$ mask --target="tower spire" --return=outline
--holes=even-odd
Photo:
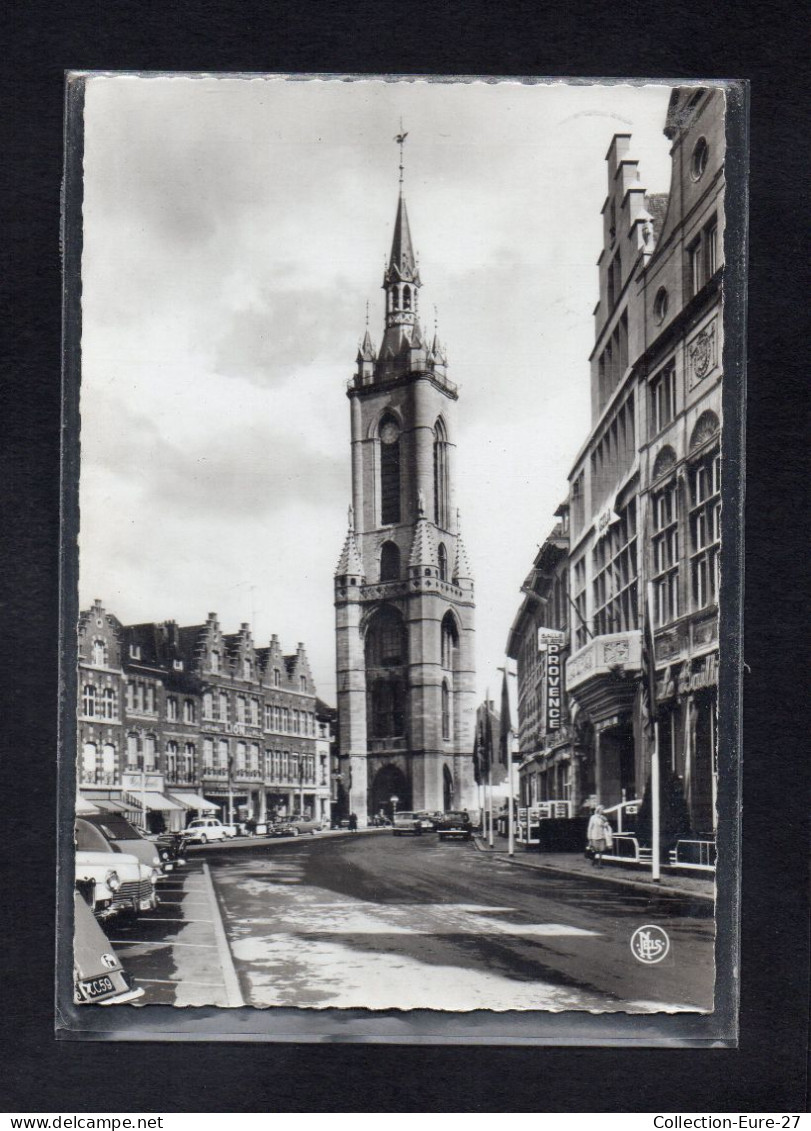
[[[402,194],[404,175],[404,144],[408,135],[408,131],[403,131],[402,116],[400,119],[400,133],[396,135],[394,140],[398,143],[400,152],[399,167],[399,175],[400,193]]]

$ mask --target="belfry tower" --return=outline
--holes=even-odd
[[[472,760],[475,721],[474,652],[474,584],[460,533],[454,481],[457,387],[447,378],[447,358],[435,332],[430,343],[419,321],[420,274],[413,248],[403,188],[401,155],[400,189],[390,259],[384,273],[385,331],[377,352],[367,326],[348,393],[351,419],[352,495],[347,535],[335,576],[337,690],[341,762],[347,768],[349,803],[361,823],[382,809],[389,813],[395,796],[397,809],[442,810],[476,805]]]

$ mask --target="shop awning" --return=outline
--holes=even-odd
[[[119,813],[131,812],[138,807],[131,803],[127,803],[117,799],[97,799],[94,803],[99,809],[106,812]]]
[[[220,809],[219,805],[209,801],[201,795],[194,793],[176,791],[175,793],[170,795],[173,799],[186,809],[192,811],[202,811]]]
[[[93,803],[80,794],[76,795],[75,809],[76,815],[83,815],[98,814],[100,810],[96,803]]]
[[[156,812],[179,811],[184,811],[184,807],[163,794],[147,791],[143,793],[137,792],[129,792],[131,803],[128,808],[141,809],[145,806],[148,810]]]

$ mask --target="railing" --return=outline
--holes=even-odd
[[[717,853],[715,841],[699,839],[680,839],[670,853],[670,863],[672,867],[686,868],[711,872],[715,872]]]
[[[610,849],[602,854],[602,860],[611,860],[624,863],[645,864],[651,864],[651,847],[642,846],[635,835],[631,833],[616,833],[612,838],[612,844]]]

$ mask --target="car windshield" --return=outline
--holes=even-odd
[[[91,851],[110,852],[114,851],[100,830],[83,820],[77,820],[75,826],[76,848],[81,851]]]
[[[91,823],[100,830],[109,841],[129,841],[142,839],[141,834],[124,818],[118,815],[106,815],[94,819]]]
[[[445,820],[459,820],[464,821],[468,819],[467,814],[461,811],[450,811],[445,814],[444,817]]]

